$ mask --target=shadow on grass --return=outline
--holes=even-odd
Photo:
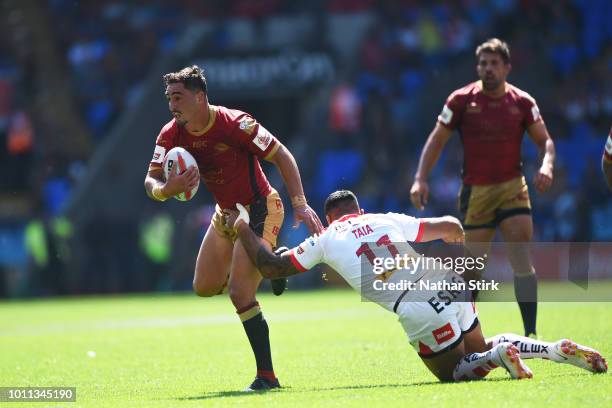
[[[395,388],[409,388],[415,386],[442,384],[438,381],[433,381],[429,382],[394,384],[357,385],[353,386],[321,387],[303,388],[295,389],[291,387],[284,387],[279,390],[267,391],[272,393],[285,392],[297,393],[316,392],[334,391],[341,390],[363,390],[372,389]],[[264,394],[268,392],[265,391],[257,392],[231,391],[218,391],[214,392],[209,392],[198,396],[182,397],[176,399],[181,400],[202,400],[229,397],[245,397]],[[494,379],[491,381],[495,381],[498,379]]]
[[[175,398],[177,400],[203,400],[219,398],[234,397],[246,397],[260,395],[268,393],[278,393],[286,392],[295,393],[318,392],[345,390],[364,390],[373,389],[396,388],[407,388],[434,385],[456,385],[467,384],[464,382],[442,382],[433,380],[414,383],[381,384],[367,385],[359,385],[351,386],[351,385],[332,387],[325,387],[299,388],[295,389],[291,387],[284,387],[280,389],[270,391],[250,392],[238,391],[234,390],[230,391],[218,391],[205,393],[201,395]],[[491,383],[517,381],[507,377],[501,378],[488,378],[482,381],[478,381],[478,383]],[[568,377],[565,373],[546,374],[546,378],[555,377]],[[575,376],[590,376],[590,373],[576,373]],[[525,383],[530,383],[526,379]]]
[[[275,393],[285,391],[289,391],[292,389],[289,387],[284,387],[280,390],[264,391],[258,391],[250,392],[231,390],[233,391],[220,391],[204,393],[203,395],[183,397],[176,398],[176,400],[181,400],[185,401],[192,400],[202,400],[219,398],[234,397],[248,397],[260,395],[270,393]]]

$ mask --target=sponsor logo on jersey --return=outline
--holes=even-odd
[[[223,143],[218,143],[214,145],[214,149],[217,154],[221,154],[230,149],[231,148],[227,145]]]
[[[166,150],[163,146],[156,145],[153,156],[152,161],[153,162],[158,163],[162,163],[163,160],[165,156]]]
[[[482,109],[476,102],[471,102],[467,107],[466,109],[466,113],[481,113]],[[497,105],[491,105],[489,106],[495,107],[499,106]]]
[[[438,115],[438,120],[444,124],[448,125],[451,121],[453,116],[453,111],[446,105],[444,105],[443,109],[439,116]]]
[[[203,176],[202,177],[207,184],[216,184],[218,185],[225,184],[225,180],[223,176],[223,168],[220,168],[216,170],[210,170],[201,175]]]
[[[521,113],[520,109],[519,108],[515,106],[511,106],[509,109],[510,114],[517,115]]]
[[[192,142],[192,147],[195,148],[205,148],[207,145],[208,141],[204,140],[200,140]]]
[[[304,253],[304,249],[300,246],[302,245],[298,246],[297,251],[296,251],[298,255],[300,255]]]
[[[253,138],[253,143],[263,151],[264,151],[269,147],[272,142],[273,138],[271,134],[262,126],[260,124],[258,132],[254,139]]]
[[[254,119],[250,117],[246,117],[240,122],[239,126],[240,130],[241,130],[250,135],[252,134],[257,123],[256,123],[255,119]]]
[[[336,232],[341,233],[349,229],[349,227],[351,227],[352,226],[347,223],[336,223],[335,221],[334,225],[334,229]]]
[[[432,331],[433,336],[437,343],[437,344],[441,344],[445,342],[454,338],[455,334],[452,327],[450,323],[448,323],[443,326],[439,328]]]

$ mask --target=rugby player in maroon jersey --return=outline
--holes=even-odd
[[[508,257],[514,272],[515,291],[522,317],[526,336],[536,333],[537,295],[537,281],[527,244],[532,240],[533,228],[528,188],[522,172],[521,154],[521,143],[525,130],[538,149],[542,162],[533,179],[533,185],[538,192],[545,192],[552,185],[555,154],[554,144],[547,130],[535,100],[528,94],[505,81],[511,69],[509,48],[505,42],[493,37],[476,48],[478,81],[457,90],[449,96],[423,149],[410,193],[412,202],[417,209],[422,210],[429,200],[428,175],[438,159],[443,148],[456,128],[459,132],[464,149],[463,182],[459,196],[459,210],[466,235],[466,246],[473,256],[482,256],[488,249],[498,227],[504,239],[508,244]]]
[[[280,386],[273,369],[270,347],[269,330],[256,299],[256,291],[262,279],[261,275],[250,259],[234,231],[225,224],[224,210],[234,209],[238,202],[249,209],[252,227],[265,247],[274,249],[284,218],[283,204],[277,191],[271,187],[259,163],[259,159],[270,161],[279,169],[291,198],[296,223],[304,222],[312,234],[323,229],[319,218],[306,202],[297,163],[289,150],[249,114],[209,103],[206,80],[201,69],[195,65],[174,73],[164,75],[165,93],[173,119],[162,128],[157,138],[154,154],[145,181],[146,193],[155,200],[163,201],[177,194],[191,190],[201,177],[217,203],[216,210],[200,247],[195,266],[193,289],[199,296],[208,297],[221,293],[227,284],[229,296],[241,320],[255,356],[257,371],[256,378],[246,391],[272,389]],[[198,164],[180,175],[173,171],[165,181],[162,166],[165,154],[177,145],[191,152]]]
[[[612,128],[611,128],[605,147],[602,159],[602,170],[606,179],[606,181],[610,189],[612,189]]]

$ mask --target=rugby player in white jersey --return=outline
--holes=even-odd
[[[452,216],[418,219],[402,214],[365,214],[360,208],[356,197],[351,191],[343,190],[332,193],[326,200],[324,210],[329,226],[322,234],[310,237],[298,246],[279,255],[266,248],[249,227],[249,216],[243,206],[237,204],[239,212],[226,213],[226,223],[235,229],[248,254],[264,277],[273,279],[301,273],[321,263],[331,266],[355,289],[368,299],[397,314],[410,342],[430,371],[442,381],[457,381],[481,379],[493,369],[502,366],[514,379],[531,378],[533,374],[522,359],[541,358],[573,365],[594,372],[607,372],[607,363],[599,352],[566,339],[551,343],[512,334],[503,334],[484,340],[474,304],[462,296],[470,296],[454,291],[440,291],[406,290],[401,292],[372,290],[374,281],[382,279],[387,283],[398,282],[405,279],[415,282],[424,279],[456,282],[462,278],[454,272],[445,268],[411,270],[397,269],[391,273],[374,273],[375,258],[382,254],[419,256],[407,242],[424,242],[441,239],[449,243],[463,243],[464,233],[460,222]]]

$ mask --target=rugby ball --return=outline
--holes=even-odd
[[[178,166],[178,174],[182,174],[191,166],[198,166],[194,157],[185,149],[181,147],[174,147],[164,156],[163,167],[164,173],[166,180],[168,180],[169,174],[174,168],[174,166]],[[194,188],[190,191],[189,191],[175,195],[174,198],[180,201],[187,201],[193,198],[198,191],[199,183],[199,177],[198,182]]]

